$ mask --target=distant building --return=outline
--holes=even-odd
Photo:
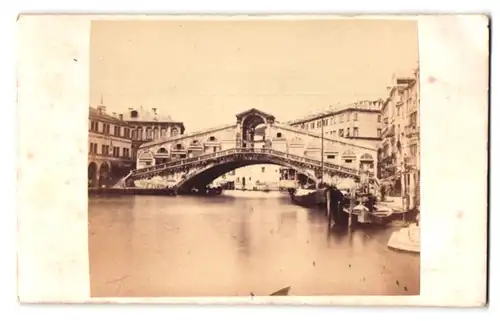
[[[381,118],[381,111],[384,101],[381,99],[373,101],[360,101],[344,106],[329,109],[323,112],[317,113],[289,122],[290,125],[320,134],[323,130],[324,137],[338,137],[361,141],[370,142],[376,146],[381,140],[382,123]]]
[[[410,209],[419,205],[420,159],[420,131],[419,108],[420,102],[419,89],[419,72],[417,69],[412,76],[406,77],[399,77],[395,79],[395,83],[388,88],[388,97],[383,104],[382,113],[383,120],[382,141],[379,151],[379,156],[380,176],[384,181],[392,183],[390,193],[395,196],[402,196],[407,198],[407,207]]]
[[[127,174],[135,165],[132,155],[132,149],[131,128],[128,123],[123,120],[123,115],[118,115],[114,114],[110,115],[106,113],[106,108],[102,103],[96,108],[89,107],[89,136],[88,163],[88,183],[89,187],[107,186],[111,185],[117,180]]]
[[[275,165],[249,165],[230,172],[217,179],[217,182],[233,182],[235,189],[242,189],[251,190],[255,189],[260,190],[267,189],[276,190],[279,188],[280,178],[280,172],[281,166]]]
[[[185,128],[183,122],[173,121],[170,116],[164,116],[159,114],[156,108],[146,109],[141,106],[139,109],[130,108],[123,119],[132,127],[131,137],[133,141],[132,146],[132,155],[134,159],[136,158],[137,148],[144,143],[147,142],[158,139],[178,136],[184,134]]]

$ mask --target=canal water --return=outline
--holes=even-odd
[[[358,228],[349,233],[346,229],[329,230],[323,211],[307,209],[291,204],[287,194],[273,193],[226,191],[224,195],[213,197],[185,196],[172,197],[152,196],[94,197],[89,198],[89,251],[91,279],[91,296],[96,297],[220,296],[232,296],[267,295],[283,287],[291,286],[290,295],[418,295],[420,286],[420,255],[396,252],[386,247],[393,228]]]

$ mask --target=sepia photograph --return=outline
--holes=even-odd
[[[416,19],[351,19],[347,18],[229,19],[222,17],[212,19],[92,20],[89,46],[88,171],[88,242],[91,297],[223,297],[372,295],[381,296],[414,296],[420,294],[420,88],[418,26]]]

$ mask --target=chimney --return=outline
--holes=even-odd
[[[112,116],[116,118],[117,116],[116,112],[112,112]]]
[[[123,115],[121,112],[119,115],[119,118],[122,122],[123,120]]]
[[[152,108],[153,113],[156,114],[157,108]]]

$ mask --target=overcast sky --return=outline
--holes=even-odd
[[[174,121],[184,121],[187,132],[234,122],[236,114],[247,109],[256,108],[274,114],[279,121],[286,121],[326,108],[330,105],[346,104],[356,100],[382,98],[394,74],[407,74],[417,67],[418,59],[417,26],[415,22],[398,20],[309,20],[286,21],[100,21],[92,23],[90,58],[90,105],[97,106],[102,95],[109,111],[124,112],[131,107],[157,108],[161,114],[170,114]]]

